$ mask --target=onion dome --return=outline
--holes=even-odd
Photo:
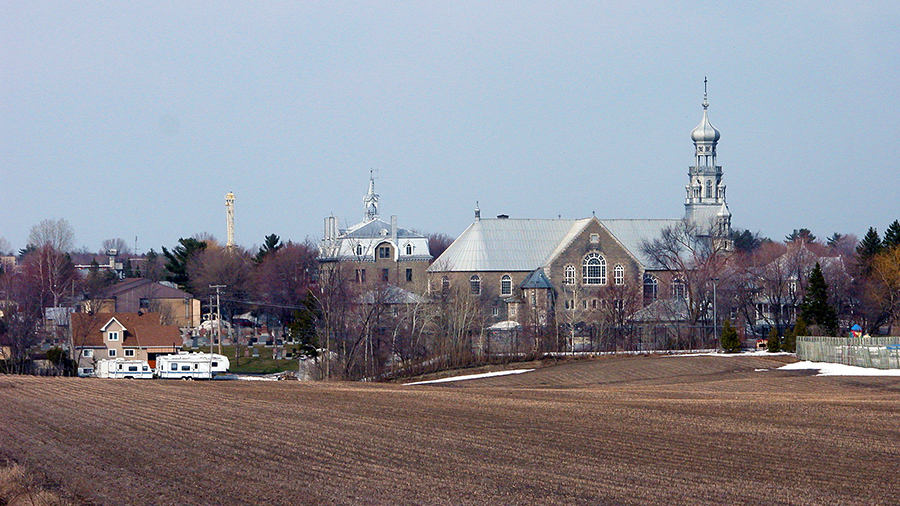
[[[704,107],[703,117],[699,125],[691,132],[691,139],[695,142],[717,142],[720,138],[720,132],[713,126],[711,124],[708,118],[707,108],[710,105],[704,96],[703,109]]]
[[[707,97],[706,85],[707,81],[705,77],[704,82],[704,99],[702,105],[704,110],[703,113],[703,117],[699,125],[691,132],[691,137],[694,142],[717,142],[720,138],[720,133],[709,121],[707,109],[708,111],[709,103]]]

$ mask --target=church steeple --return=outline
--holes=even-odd
[[[379,196],[375,193],[374,170],[370,170],[370,179],[366,196],[364,198],[364,218],[367,222],[378,218],[378,204]]]
[[[700,124],[691,131],[691,138],[695,147],[695,156],[694,165],[689,168],[689,180],[686,186],[685,218],[694,222],[711,235],[722,235],[726,236],[730,234],[730,214],[727,210],[725,195],[726,186],[722,180],[722,167],[717,165],[716,156],[717,144],[720,138],[720,132],[709,122],[708,111],[709,105],[707,89],[708,80],[704,78],[703,114]],[[728,213],[726,220],[724,213]]]

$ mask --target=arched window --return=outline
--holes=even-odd
[[[707,198],[711,198],[713,197],[712,188],[712,181],[707,179],[706,184],[706,196]]]
[[[574,285],[575,283],[576,270],[574,265],[569,264],[565,266],[564,271],[564,284],[569,285]]]
[[[653,276],[649,274],[645,274],[643,278],[643,292],[645,303],[651,302],[657,299],[658,291],[658,280]]]
[[[481,279],[477,274],[470,277],[470,290],[473,295],[481,295]]]
[[[672,282],[672,297],[677,300],[686,299],[686,286],[683,280],[679,278],[675,278]]]
[[[606,285],[606,261],[599,253],[593,252],[586,256],[583,262],[583,282],[587,285]]]
[[[362,245],[361,244],[357,244],[356,249],[356,254],[357,256],[361,256],[364,254],[364,250]]]
[[[501,296],[507,296],[512,294],[512,281],[510,275],[503,275],[501,278]]]
[[[411,244],[407,244],[406,247],[406,255],[408,255],[408,256],[413,254],[413,247]]]
[[[618,286],[624,285],[625,281],[625,269],[621,264],[617,264],[614,269],[614,279],[615,285],[620,285]]]

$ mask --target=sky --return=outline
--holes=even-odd
[[[900,3],[887,1],[777,2],[523,2],[343,2],[339,1],[243,2],[60,2],[1,0],[0,13],[0,234],[13,250],[25,247],[30,228],[44,219],[65,218],[74,228],[76,246],[98,251],[104,239],[121,238],[139,252],[175,246],[179,238],[207,232],[225,242],[225,193],[235,192],[236,243],[251,248],[273,232],[285,240],[320,239],[325,216],[337,216],[342,227],[360,222],[370,170],[374,168],[382,218],[397,214],[400,227],[458,236],[472,221],[476,201],[485,217],[504,213],[516,218],[681,218],[689,165],[694,161],[690,132],[702,119],[703,80],[708,76],[709,118],[722,135],[717,148],[734,225],[779,240],[801,226],[824,238],[835,232],[862,236],[870,226],[882,231],[900,215],[900,98]]]

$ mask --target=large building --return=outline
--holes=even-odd
[[[432,259],[429,249],[428,240],[424,235],[399,227],[396,214],[392,216],[389,223],[379,217],[379,197],[375,192],[374,177],[370,175],[368,190],[363,200],[365,213],[361,222],[343,229],[339,227],[337,218],[333,216],[326,217],[323,238],[320,246],[319,259],[323,272],[339,272],[345,276],[349,276],[362,285],[368,287],[384,284],[395,286],[411,292],[421,292],[427,284],[426,270]]]
[[[474,221],[428,269],[433,289],[438,283],[444,291],[453,288],[478,297],[487,308],[487,324],[507,329],[509,323],[528,324],[567,323],[575,325],[629,315],[660,298],[683,298],[683,281],[644,252],[643,245],[660,237],[663,230],[685,222],[693,223],[703,235],[727,248],[731,231],[731,215],[727,207],[721,166],[716,165],[716,147],[721,134],[710,123],[707,112],[709,104],[704,90],[702,121],[690,134],[695,148],[695,163],[689,168],[683,219],[635,220],[607,220],[594,217],[579,219],[515,219],[504,215],[484,220],[477,208]]]

